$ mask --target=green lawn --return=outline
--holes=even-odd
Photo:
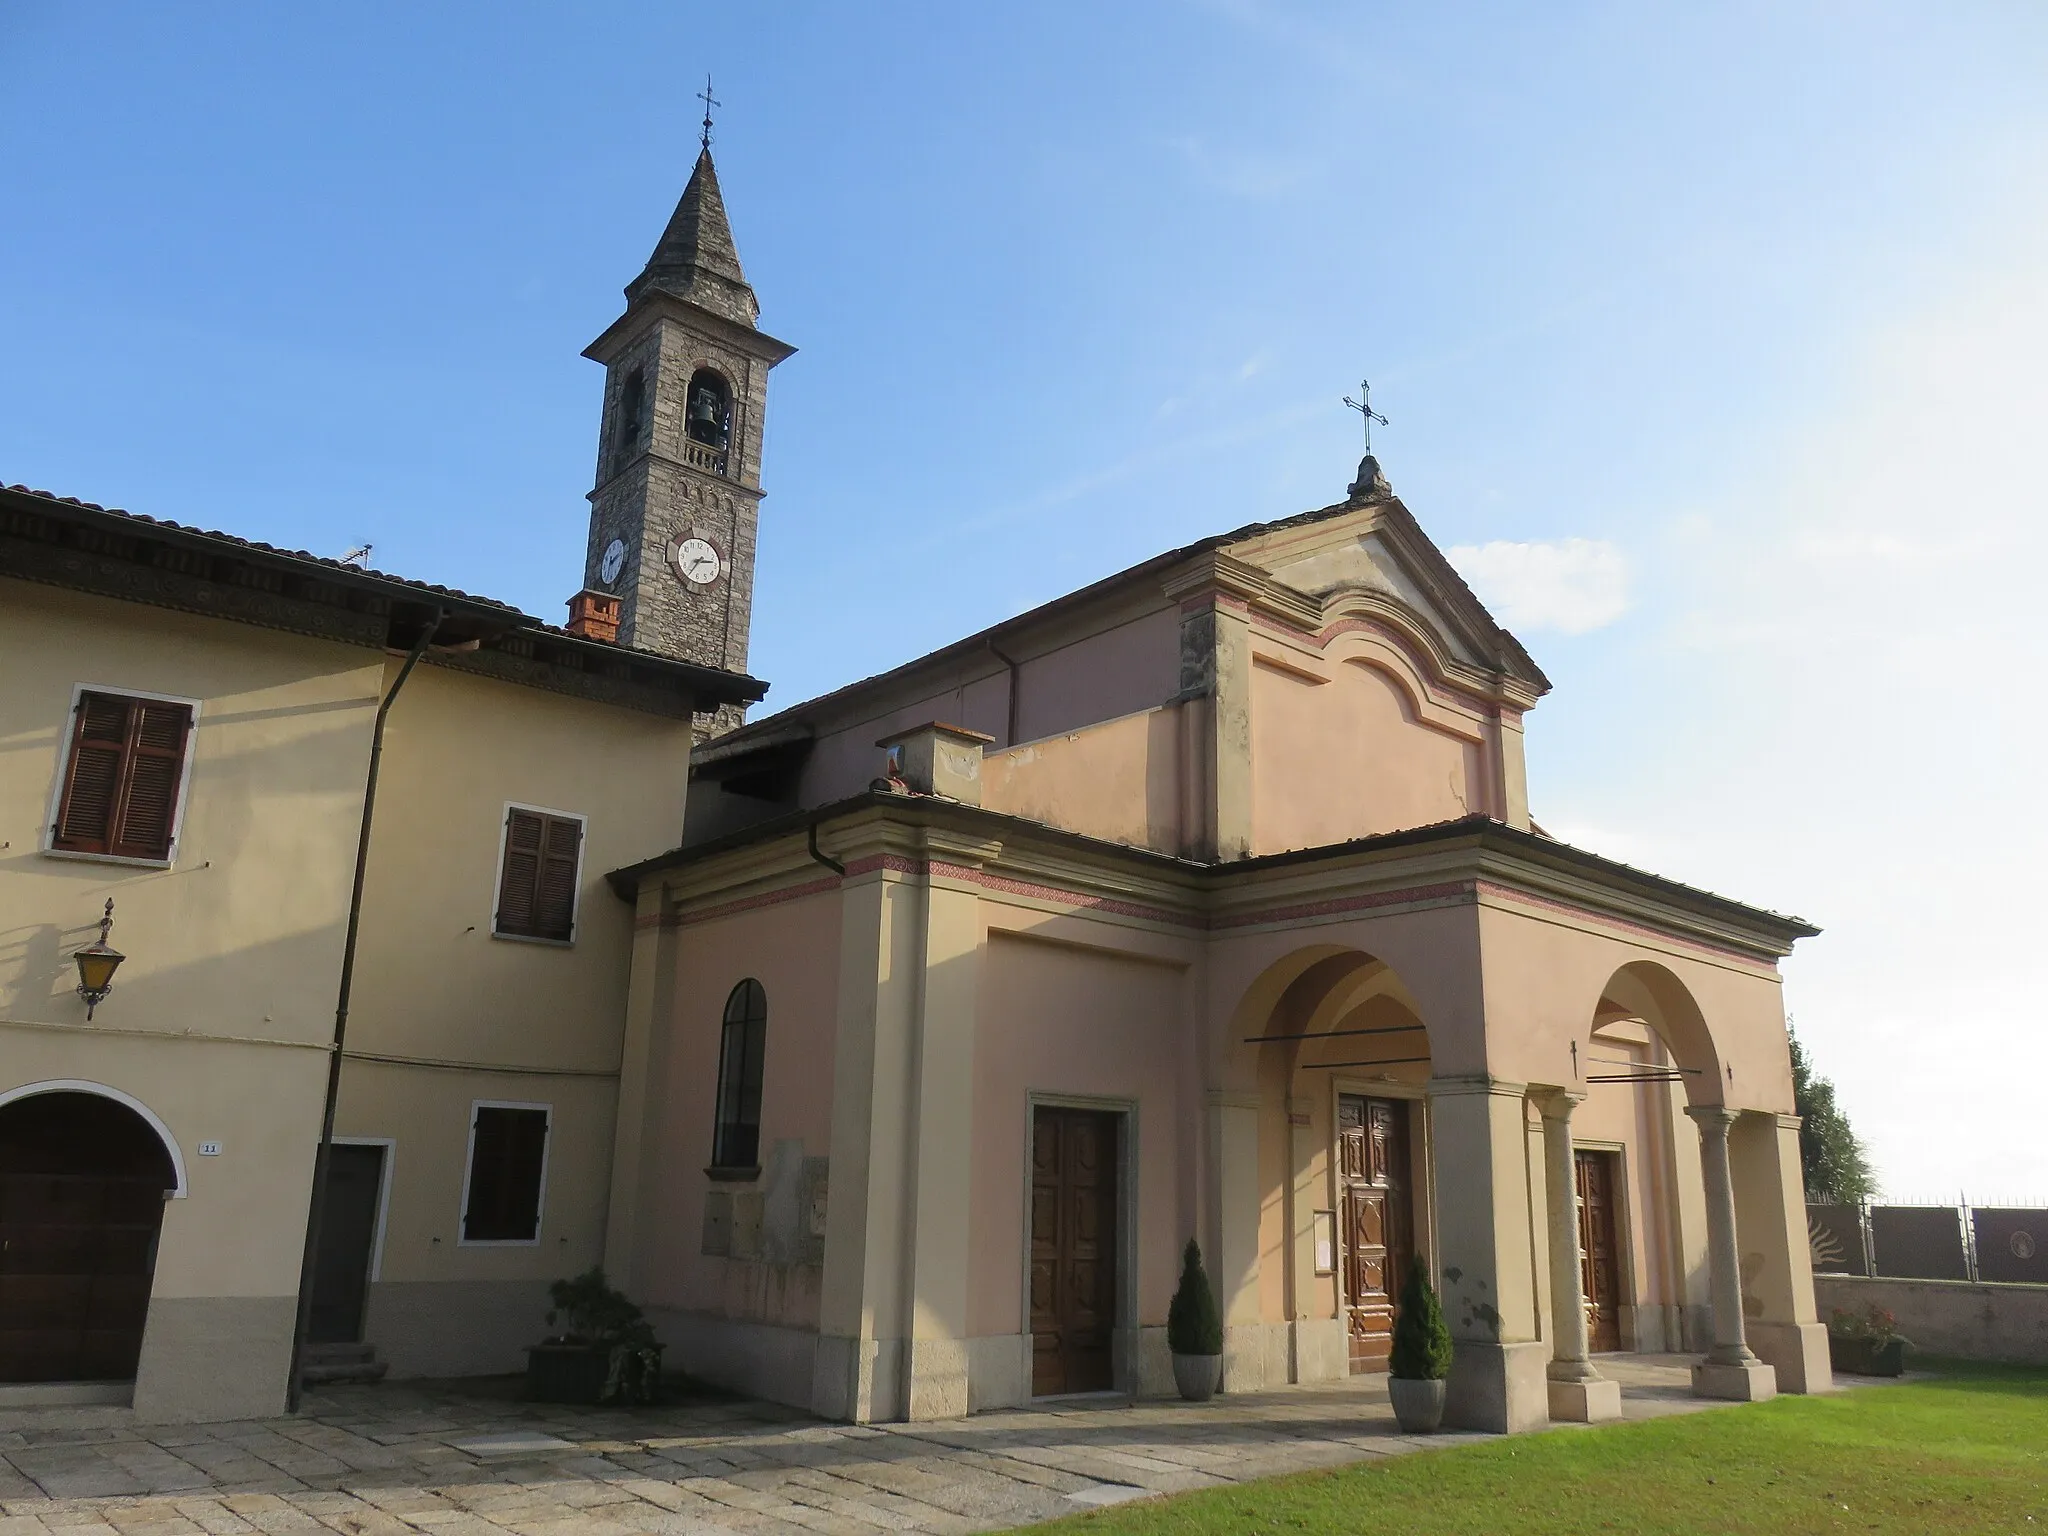
[[[1516,1437],[1091,1512],[1041,1528],[1106,1536],[1209,1533],[1404,1533],[1753,1532],[2041,1532],[2048,1536],[2048,1372],[1943,1363],[1941,1379],[1863,1388],[1822,1398],[1784,1397],[1770,1403],[1624,1425]]]

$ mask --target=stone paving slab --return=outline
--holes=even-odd
[[[943,1536],[1024,1525],[1090,1507],[1488,1438],[1459,1432],[1418,1439],[1399,1434],[1381,1377],[1221,1398],[1204,1405],[1100,1398],[997,1411],[943,1423],[863,1426],[827,1424],[774,1404],[719,1400],[627,1411],[523,1403],[495,1383],[390,1383],[313,1391],[300,1418],[194,1426],[149,1426],[119,1408],[0,1410],[0,1536],[796,1536],[912,1532]],[[1600,1367],[1623,1383],[1625,1416],[1634,1419],[1720,1407],[1689,1396],[1689,1357],[1603,1357]]]

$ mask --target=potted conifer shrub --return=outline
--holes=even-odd
[[[527,1395],[537,1401],[591,1404],[653,1402],[658,1395],[662,1348],[638,1306],[611,1286],[600,1266],[572,1279],[554,1281],[549,1290],[553,1306],[546,1316],[550,1327],[561,1321],[561,1331],[528,1348]]]
[[[1435,1433],[1442,1421],[1453,1354],[1452,1341],[1437,1297],[1419,1261],[1412,1265],[1403,1288],[1393,1335],[1389,1369],[1389,1393],[1398,1423],[1405,1434]]]
[[[1197,1242],[1191,1238],[1185,1248],[1182,1274],[1168,1311],[1167,1333],[1176,1384],[1183,1399],[1199,1403],[1212,1397],[1219,1386],[1222,1364],[1223,1335],[1220,1314],[1211,1284],[1206,1274]]]

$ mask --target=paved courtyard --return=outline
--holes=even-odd
[[[1400,1435],[1381,1378],[1223,1398],[1204,1405],[1089,1397],[929,1425],[846,1426],[754,1401],[696,1402],[629,1412],[522,1403],[509,1383],[407,1383],[322,1389],[302,1417],[198,1426],[144,1426],[122,1408],[0,1410],[0,1536],[235,1536],[251,1532],[391,1536],[715,1536],[719,1533],[969,1532],[1027,1524],[1088,1507],[1485,1438],[1451,1433],[1419,1440]],[[1708,1408],[1687,1394],[1689,1357],[1603,1357],[1602,1368],[1622,1381],[1630,1419]]]

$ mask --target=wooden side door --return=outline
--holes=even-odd
[[[1113,1351],[1117,1287],[1117,1181],[1119,1116],[1114,1113],[1041,1106],[1034,1111],[1032,1152],[1030,1301],[1033,1350],[1033,1391],[1036,1396],[1108,1389],[1114,1386]]]
[[[314,1276],[308,1338],[312,1343],[353,1343],[361,1341],[383,1172],[384,1148],[378,1145],[338,1144],[331,1146],[326,1189]]]
[[[1342,1256],[1340,1265],[1352,1373],[1378,1372],[1387,1368],[1398,1296],[1412,1258],[1412,1209],[1409,1186],[1407,1104],[1403,1101],[1341,1095],[1338,1112],[1338,1155]]]
[[[1575,1153],[1582,1283],[1588,1317],[1589,1347],[1594,1352],[1620,1351],[1620,1283],[1615,1202],[1617,1155],[1611,1152],[1580,1150]]]

